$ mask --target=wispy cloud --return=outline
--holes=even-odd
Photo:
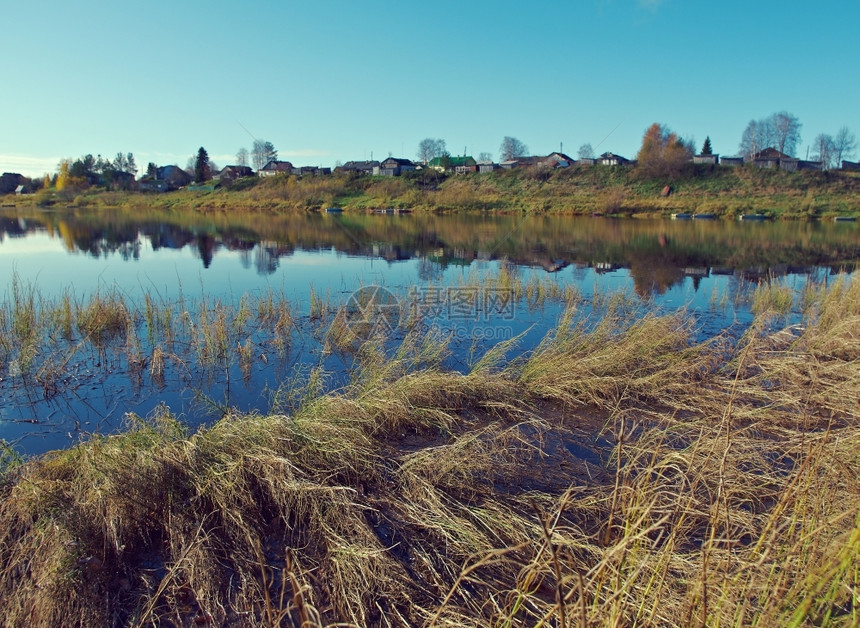
[[[30,177],[41,176],[46,173],[52,173],[56,171],[59,162],[61,158],[57,157],[40,158],[18,155],[14,155],[0,154],[0,172],[15,172]]]

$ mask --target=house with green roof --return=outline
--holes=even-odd
[[[478,171],[478,165],[475,159],[470,156],[455,156],[445,155],[433,159],[429,161],[427,167],[432,168],[441,172],[454,172],[458,174],[464,174]]]

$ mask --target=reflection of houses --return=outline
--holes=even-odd
[[[685,277],[690,277],[693,282],[694,289],[698,291],[702,279],[709,277],[710,271],[709,267],[687,267],[682,270]]]
[[[386,243],[382,244],[373,244],[371,248],[371,252],[373,256],[381,258],[389,262],[399,261],[403,261],[411,259],[411,254],[403,249],[398,245],[391,243]]]
[[[708,277],[710,272],[708,267],[687,267],[683,269],[684,275],[690,277],[696,277],[703,278]]]
[[[543,268],[546,272],[551,273],[557,272],[567,267],[569,264],[567,261],[560,259],[556,260],[547,260],[540,264],[541,268]]]
[[[258,171],[258,176],[264,177],[273,176],[280,174],[291,174],[293,169],[291,162],[285,161],[271,160],[263,168]]]
[[[609,262],[594,262],[593,267],[594,271],[599,274],[603,274],[616,271],[622,268],[617,264]]]
[[[389,157],[382,162],[377,168],[374,168],[374,174],[385,176],[399,176],[404,172],[416,170],[415,164],[409,159]]]
[[[373,174],[375,169],[380,166],[380,162],[373,160],[368,161],[349,161],[335,169],[336,172],[363,174]]]
[[[259,242],[255,251],[254,260],[254,265],[258,273],[262,275],[271,274],[278,269],[280,257],[285,257],[294,253],[294,247],[274,241],[264,241]]]

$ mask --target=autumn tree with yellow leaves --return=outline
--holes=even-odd
[[[685,164],[691,160],[694,150],[692,143],[685,142],[667,127],[658,123],[654,123],[646,130],[640,150],[637,156],[637,169],[644,177],[673,177],[679,175],[683,169]]]

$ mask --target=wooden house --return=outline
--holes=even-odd
[[[796,159],[772,147],[768,147],[763,150],[758,152],[753,155],[751,161],[756,167],[768,169],[772,169],[781,168],[787,170],[796,170],[797,166]]]
[[[379,166],[374,169],[374,173],[383,176],[399,176],[404,172],[416,170],[416,166],[411,160],[400,158],[389,157],[381,162]]]
[[[614,166],[623,165],[627,165],[631,163],[631,161],[619,155],[609,152],[605,152],[599,157],[598,161],[601,165]]]
[[[138,183],[138,189],[142,192],[155,192],[162,193],[168,191],[168,184],[166,180],[150,179],[141,179]]]
[[[223,182],[230,182],[238,178],[255,176],[254,175],[253,169],[247,166],[233,165],[228,165],[221,170],[217,178]]]
[[[699,155],[694,155],[692,159],[694,164],[698,164],[715,165],[719,163],[719,154],[701,154]]]
[[[365,174],[373,174],[375,169],[380,166],[380,162],[374,160],[366,161],[349,161],[335,168],[335,172]]]
[[[258,176],[266,177],[267,176],[274,176],[280,174],[291,174],[293,170],[292,162],[272,160],[267,163],[263,168],[258,171]]]
[[[166,181],[168,190],[173,190],[178,189],[191,183],[192,177],[186,171],[175,165],[170,165],[157,168],[156,173],[156,179]]]
[[[565,168],[574,164],[575,160],[563,153],[559,152],[554,152],[542,159],[539,165],[554,168]]]
[[[16,191],[17,187],[23,184],[23,176],[18,173],[3,172],[0,176],[0,194],[8,194]]]

